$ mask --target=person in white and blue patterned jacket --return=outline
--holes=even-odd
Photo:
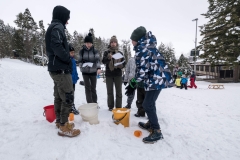
[[[150,30],[148,33],[144,27],[141,26],[134,30],[131,36],[132,43],[134,47],[136,59],[136,73],[135,77],[130,82],[129,86],[126,87],[126,93],[127,95],[131,94],[136,87],[138,82],[143,82],[145,90],[146,91],[144,100],[142,105],[147,115],[149,120],[147,123],[139,122],[138,124],[140,128],[150,131],[150,133],[148,137],[143,138],[143,142],[148,143],[153,143],[163,138],[158,121],[158,118],[156,112],[156,105],[155,103],[160,93],[163,88],[170,87],[174,85],[170,71],[163,55],[158,51],[156,47],[157,43],[156,37],[152,33]]]

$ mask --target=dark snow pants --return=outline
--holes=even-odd
[[[97,95],[96,88],[97,80],[96,75],[82,75],[83,77],[84,82],[85,90],[86,99],[87,103],[97,103]]]
[[[160,126],[158,122],[158,119],[156,111],[156,105],[155,103],[161,91],[162,90],[154,90],[150,91],[146,91],[145,97],[143,103],[143,108],[144,108],[149,120],[151,128],[154,129],[160,129]]]
[[[114,108],[114,94],[113,90],[114,91],[113,87],[115,84],[116,99],[115,104],[116,108],[122,108],[122,78],[121,76],[117,76],[113,77],[106,76],[106,80],[107,94],[108,107],[111,109]]]
[[[145,111],[142,104],[143,104],[143,100],[144,102],[146,92],[144,88],[141,88],[137,87],[137,96],[136,105],[138,109],[137,114],[141,116],[145,116]]]
[[[53,80],[54,84],[54,106],[56,117],[56,121],[61,123],[62,124],[68,122],[68,117],[71,110],[71,105],[72,107],[74,97],[73,92],[73,86],[72,77],[70,73],[66,74],[59,74],[51,73],[50,71],[50,75]]]

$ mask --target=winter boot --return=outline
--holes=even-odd
[[[79,84],[83,86],[85,85],[84,82],[85,81],[80,81],[80,83]]]
[[[129,103],[123,108],[131,109],[131,104]]]
[[[74,125],[73,123],[71,124],[67,122],[63,125],[64,126],[60,125],[58,133],[59,136],[61,136],[74,137],[80,134],[80,130],[78,129],[73,129]]]
[[[139,111],[135,114],[133,115],[136,117],[145,117],[145,113],[144,109],[139,109],[141,110],[137,110]]]
[[[71,110],[74,114],[74,115],[78,115],[79,113],[79,111],[75,108],[75,104],[73,104]]]
[[[158,141],[159,140],[163,139],[163,134],[162,136],[161,130],[157,129],[156,129],[152,130],[152,131],[149,135],[148,137],[143,138],[142,142],[143,141],[145,143],[151,143],[152,144]]]
[[[60,125],[60,123],[59,122],[55,122],[57,128],[59,129]]]
[[[55,121],[56,128],[59,128],[60,126],[60,119],[58,118],[56,118],[56,123]]]
[[[152,131],[149,120],[147,123],[141,122],[138,123],[138,126],[143,129],[146,130],[148,130],[150,132]]]

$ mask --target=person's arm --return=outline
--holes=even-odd
[[[100,56],[97,50],[94,50],[95,53],[95,55],[98,55],[97,57],[98,57],[96,61],[97,74],[99,75],[101,73]],[[96,56],[95,57],[96,57]]]
[[[70,56],[66,49],[63,46],[63,34],[58,28],[54,28],[51,33],[51,47],[54,52],[55,56],[63,62],[67,64],[69,64],[71,61]]]
[[[117,66],[117,68],[120,68],[121,69],[125,67],[126,64],[126,62],[125,62],[125,57],[123,56],[123,58],[121,58],[121,62],[123,62],[123,63]],[[118,52],[121,53],[123,55],[123,53],[120,52]],[[124,62],[123,61],[124,61]]]
[[[135,77],[136,68],[135,59],[131,59],[128,63],[129,63],[129,67],[127,68],[129,68],[129,72],[128,79],[130,80]]]
[[[108,64],[110,62],[111,58],[109,58],[108,53],[109,52],[105,51],[103,56],[102,63],[104,64]]]
[[[79,66],[80,70],[81,70],[83,63],[83,56],[82,51],[83,53],[83,49],[82,48],[79,52]]]
[[[129,64],[128,62],[125,68],[124,82],[127,82],[131,79],[127,78],[129,77]]]
[[[96,61],[96,65],[97,69],[101,69],[100,60],[100,56],[97,50],[94,51],[97,56],[98,54],[97,58],[98,57]]]

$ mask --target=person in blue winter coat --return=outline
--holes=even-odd
[[[182,89],[184,86],[185,90],[187,90],[187,86],[188,80],[185,75],[182,75],[181,82],[180,81],[181,85],[180,89]]]
[[[147,123],[139,122],[138,125],[141,128],[149,131],[150,135],[142,139],[144,143],[153,143],[163,138],[163,137],[158,120],[156,109],[156,101],[160,93],[163,88],[170,87],[174,86],[173,80],[170,71],[163,55],[156,49],[157,43],[156,37],[155,37],[150,30],[148,33],[144,27],[141,26],[134,30],[130,38],[134,47],[136,59],[135,58],[136,67],[136,71],[135,78],[130,80],[129,84],[126,88],[126,95],[132,94],[136,88],[138,83],[143,82],[145,91],[145,96],[142,105],[147,115],[149,120]]]
[[[79,78],[78,75],[76,66],[76,62],[74,58],[75,52],[74,48],[70,43],[69,46],[69,50],[72,63],[72,73],[71,76],[72,74],[73,89],[75,93],[75,85],[77,82]],[[80,111],[76,110],[74,102],[74,98],[73,100],[73,104],[71,109],[71,113],[72,112],[76,115],[80,114],[79,113],[79,112]]]

